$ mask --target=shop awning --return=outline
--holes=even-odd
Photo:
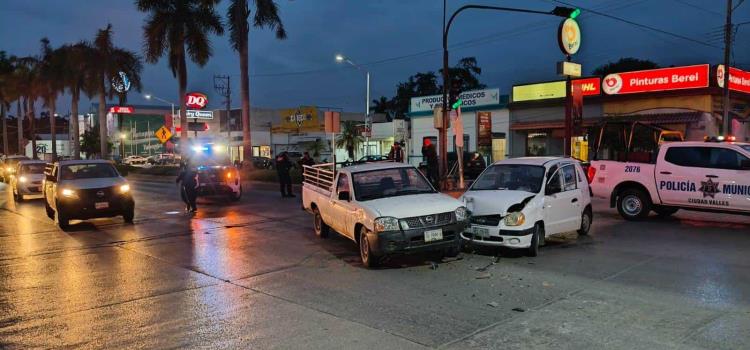
[[[698,122],[704,113],[702,112],[684,112],[682,113],[666,113],[619,116],[612,116],[586,119],[582,122],[584,127],[588,127],[593,126],[604,120],[620,122],[640,122],[646,124],[682,124]],[[510,124],[510,130],[533,130],[556,129],[564,129],[564,121],[560,120],[552,121],[516,122]]]

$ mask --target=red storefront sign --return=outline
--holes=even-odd
[[[609,74],[602,80],[602,89],[606,94],[611,95],[637,93],[673,90],[699,88],[703,88],[708,87],[709,79],[709,64],[647,70]]]
[[[750,93],[750,72],[744,71],[734,67],[730,67],[729,84],[729,89],[731,90],[743,92]],[[717,70],[717,83],[719,87],[724,87],[724,71],[725,73],[724,65],[718,65]]]
[[[196,92],[193,92],[186,94],[186,101],[185,103],[186,107],[193,109],[203,109],[207,104],[208,100],[206,95],[202,93]]]
[[[575,85],[580,85],[581,89],[582,96],[595,96],[600,95],[601,91],[601,85],[599,76],[598,77],[590,78],[576,79],[572,80],[572,84],[575,89]]]
[[[130,106],[114,106],[109,109],[109,113],[124,114],[131,114],[134,112],[134,108]]]

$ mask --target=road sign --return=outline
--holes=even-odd
[[[172,136],[172,134],[169,129],[164,126],[160,127],[155,133],[155,135],[159,140],[162,144],[168,141]]]

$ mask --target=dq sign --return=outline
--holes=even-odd
[[[207,105],[208,101],[206,94],[195,92],[190,93],[186,94],[186,107],[193,109],[203,109]]]

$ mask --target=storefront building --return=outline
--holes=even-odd
[[[462,109],[464,152],[478,152],[491,162],[503,159],[509,155],[508,151],[509,113],[507,106],[508,102],[508,95],[500,95],[499,89],[476,90],[464,92],[459,96],[463,102]],[[434,114],[434,108],[442,106],[442,95],[436,95],[412,98],[410,102],[411,132],[411,139],[407,147],[408,160],[411,164],[418,165],[422,160],[421,150],[425,139],[429,139],[434,145],[438,146],[438,131],[435,127]],[[455,141],[454,124],[448,129],[448,152],[455,152]]]
[[[702,140],[704,136],[712,136],[720,133],[722,120],[722,89],[718,86],[722,68],[703,64],[697,65],[611,74],[603,78],[596,77],[573,80],[574,84],[582,84],[583,98],[583,120],[575,129],[571,155],[576,158],[587,160],[591,158],[590,149],[593,145],[588,141],[593,141],[602,122],[607,121],[637,122],[682,132],[687,140]],[[563,155],[565,86],[564,81],[514,85],[512,101],[510,105],[511,155],[515,157],[522,156]],[[732,118],[731,133],[741,140],[748,140],[748,122],[750,118],[750,74],[732,68],[730,79],[731,98],[730,111]]]

